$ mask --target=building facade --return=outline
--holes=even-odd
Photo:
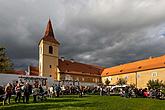
[[[79,81],[81,83],[95,83],[97,84],[101,82],[101,73],[103,69],[104,68],[93,66],[94,65],[85,64],[71,60],[66,60],[63,58],[61,59],[59,59],[59,66],[60,80],[66,80]]]
[[[90,84],[95,84],[104,83],[104,85],[107,79],[109,80],[111,85],[115,85],[120,78],[124,78],[127,82],[127,84],[135,84],[135,86],[139,88],[143,88],[147,87],[147,82],[150,80],[157,80],[157,79],[165,81],[165,55],[160,57],[152,58],[147,59],[134,62],[116,66],[108,68],[104,68],[99,66],[81,63],[73,60],[68,60],[64,58],[59,58],[59,48],[60,44],[58,40],[56,40],[56,38],[54,34],[52,24],[50,19],[49,19],[44,35],[39,42],[39,66],[35,67],[29,66],[28,68],[28,72],[21,72],[22,75],[41,76],[49,78],[53,80],[60,81],[75,81],[89,85]],[[13,72],[9,71],[11,72],[6,72],[2,74],[11,74],[11,75],[20,73],[20,71],[15,71]]]
[[[52,79],[60,81],[77,81],[83,83],[100,83],[101,81],[101,73],[103,69],[102,67],[91,65],[81,63],[71,60],[67,60],[63,58],[60,59],[58,53],[60,44],[59,41],[57,41],[55,36],[54,35],[52,24],[50,18],[49,20],[43,38],[40,40],[39,45],[39,65],[38,72],[39,76],[50,77],[52,77]],[[35,73],[38,71],[31,71],[31,73]],[[30,69],[33,70],[35,69]]]
[[[124,78],[127,82],[127,84],[135,84],[135,86],[139,88],[143,88],[147,87],[147,84],[149,80],[157,80],[157,79],[165,81],[165,55],[163,56],[158,57],[154,58],[151,58],[134,62],[117,66],[109,68],[104,69],[104,71],[102,73],[102,82],[105,83],[105,79],[106,80],[108,79],[112,85],[118,83],[116,82],[120,79],[118,78]]]
[[[58,67],[57,69],[58,65],[58,51],[60,43],[56,40],[54,34],[52,26],[50,19],[49,19],[46,29],[44,36],[40,41],[39,44],[39,74],[40,76],[51,77],[56,80],[58,79],[58,71],[57,73]]]
[[[103,68],[103,67],[86,64],[81,63],[73,60],[67,60],[63,58],[59,58],[59,54],[58,53],[60,44],[59,41],[57,41],[55,36],[54,35],[52,24],[50,20],[49,18],[49,20],[43,38],[40,40],[39,45],[39,69],[38,67],[39,73],[38,71],[39,76],[50,77],[51,77],[55,80],[62,81],[77,81],[83,83],[93,83],[97,84],[102,82],[104,84],[107,79],[110,80],[110,84],[115,85],[117,81],[121,78],[123,78],[127,80],[127,84],[135,84],[136,87],[141,88],[147,87],[146,83],[150,80],[155,80],[157,79],[165,81],[165,56],[158,57],[154,58],[151,58],[134,62],[116,66],[115,67],[107,68]]]

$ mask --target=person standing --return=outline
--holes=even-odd
[[[57,97],[59,97],[61,89],[59,84],[58,87],[57,85],[55,90],[56,90]]]
[[[15,101],[17,104],[19,101],[20,104],[21,92],[21,88],[19,83],[17,83],[17,85],[15,86],[15,90],[16,96]],[[17,102],[17,101],[18,101],[18,102]]]
[[[63,96],[65,92],[65,86],[63,85],[61,86],[61,90],[62,96]]]
[[[33,91],[32,89],[33,93],[32,91],[33,95],[33,102],[37,102],[37,96],[39,93],[39,91],[38,84],[34,84]]]
[[[103,96],[103,87],[101,85],[100,90],[100,96]]]
[[[5,105],[7,98],[8,100],[8,104],[10,104],[10,100],[12,93],[12,85],[9,83],[8,83],[5,88],[5,97],[3,101],[3,105]]]
[[[83,86],[80,86],[79,89],[79,97],[82,97],[83,93]]]
[[[21,86],[21,94],[23,102],[24,104],[25,102],[25,98],[24,94],[25,90],[25,85],[22,81]]]
[[[49,94],[50,98],[53,98],[54,94],[54,90],[53,85],[49,88]]]
[[[24,92],[25,102],[28,103],[29,103],[30,90],[30,88],[29,83],[26,83],[25,85]]]

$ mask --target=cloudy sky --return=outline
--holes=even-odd
[[[59,40],[61,44],[60,49],[60,55],[68,59],[74,59],[81,62],[85,63],[94,64],[102,66],[109,67],[142,59],[146,59],[150,56],[156,57],[165,54],[165,0],[0,0],[0,45],[6,47],[7,49],[8,56],[10,56],[15,65],[16,68],[23,68],[27,65],[38,65],[38,44],[39,40],[43,37],[44,31],[49,17],[51,18],[57,40]]]

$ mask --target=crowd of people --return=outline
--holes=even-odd
[[[53,98],[54,97],[59,97],[61,95],[79,95],[77,96],[81,97],[85,94],[95,93],[99,91],[100,90],[96,87],[82,86],[77,86],[70,84],[71,85],[67,85],[53,84],[53,85],[49,87],[45,84],[42,84],[42,85],[37,82],[34,82],[34,84],[30,84],[27,82],[21,82],[15,81],[17,82],[12,84],[10,83],[9,83],[3,87],[1,85],[0,88],[0,100],[3,101],[3,105],[8,104],[10,104],[10,100],[14,98],[15,103],[21,103],[21,102],[25,103],[29,103],[29,97],[32,96],[33,98],[33,102],[43,101],[47,100],[47,97]]]
[[[124,88],[118,88],[118,90],[111,90],[111,88],[106,86],[99,86],[95,87],[83,86],[67,85],[53,84],[52,86],[48,87],[47,88],[46,84],[42,84],[42,85],[37,82],[36,82],[33,84],[26,83],[22,82],[21,83],[17,82],[14,84],[9,83],[5,86],[4,87],[0,86],[0,100],[3,101],[3,105],[7,104],[6,103],[10,104],[11,95],[13,99],[14,96],[15,103],[19,103],[21,102],[25,103],[29,103],[29,97],[32,96],[33,98],[33,102],[43,101],[47,100],[47,97],[53,98],[54,97],[58,97],[61,95],[77,95],[80,97],[81,97],[86,94],[100,95],[101,96],[105,95],[109,96],[115,94],[113,93],[118,93],[120,96],[128,98],[135,97],[141,97],[148,98],[146,97],[161,99],[165,99],[163,94],[160,89],[150,89],[148,90],[147,88],[143,89],[132,88],[128,86],[127,86]]]
[[[161,99],[165,99],[165,94],[161,92],[163,91],[160,89],[151,89],[143,88],[145,89],[132,88],[128,86],[123,89],[120,89],[120,96],[128,98],[135,97],[151,98]]]
[[[8,83],[6,86],[2,87],[0,87],[0,100],[3,101],[3,105],[7,104],[6,103],[6,100],[8,104],[10,104],[10,100],[12,95],[16,96],[15,97],[15,103],[20,103],[22,98],[22,102],[25,103],[29,103],[29,98],[31,94],[33,97],[33,102],[37,102],[37,98],[40,99],[40,98],[43,99],[45,93],[46,95],[47,93],[46,85],[42,85],[42,86],[36,82],[32,85],[26,82],[25,84],[24,82],[18,83],[18,82],[17,80],[15,84]],[[42,97],[39,97],[40,96]]]

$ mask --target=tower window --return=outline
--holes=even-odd
[[[49,53],[52,54],[53,54],[53,47],[51,46],[49,46]]]
[[[51,67],[53,66],[49,65],[50,68],[53,68]]]

